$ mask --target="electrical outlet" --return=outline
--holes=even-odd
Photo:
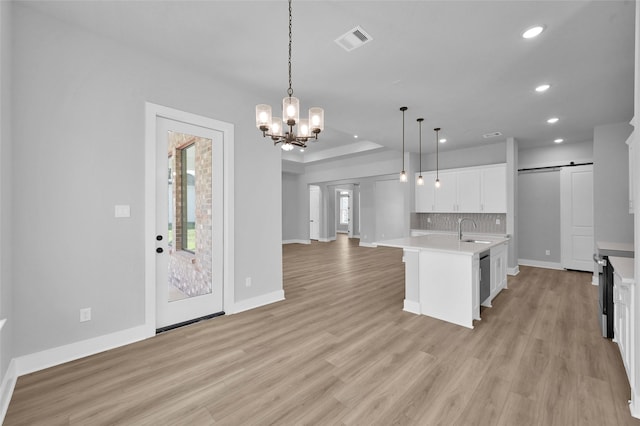
[[[245,286],[247,287],[251,287],[252,285],[252,278],[250,277],[246,277],[245,282]]]
[[[427,219],[428,224],[429,223],[431,223],[431,219],[429,216]]]
[[[501,223],[500,219],[496,219],[496,225],[500,225]]]
[[[550,254],[550,250],[546,250],[545,253],[548,257]]]
[[[80,311],[80,322],[84,322],[92,320],[91,319],[91,308],[81,308]]]

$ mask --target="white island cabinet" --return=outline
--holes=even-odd
[[[404,311],[425,315],[473,329],[473,320],[480,320],[480,255],[489,251],[491,263],[490,294],[482,305],[490,307],[492,299],[507,285],[506,272],[506,252],[507,238],[488,237],[464,238],[460,242],[457,235],[443,234],[426,235],[378,242],[376,245],[401,248],[404,250],[403,260],[405,264],[405,292]]]

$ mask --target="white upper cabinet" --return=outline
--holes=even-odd
[[[424,182],[424,185],[415,185],[416,191],[416,212],[433,212],[435,209],[435,187],[434,187],[436,176],[436,172],[423,172],[422,174]],[[416,181],[419,174],[420,173],[416,173]]]
[[[451,212],[456,211],[457,203],[457,181],[458,175],[456,171],[440,171],[439,175],[440,187],[435,188],[435,212]]]
[[[457,201],[456,210],[454,211],[467,212],[481,212],[481,169],[475,169],[462,170],[458,171]]]
[[[425,183],[423,186],[416,185],[416,212],[451,212],[474,213],[506,213],[506,164],[499,164],[495,165],[445,170],[440,171],[439,176],[441,187],[435,188],[436,172],[422,172]]]
[[[506,213],[507,209],[507,194],[506,163],[493,166],[481,168],[481,173],[482,199],[480,207],[480,211],[486,213]]]

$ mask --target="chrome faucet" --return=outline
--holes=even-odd
[[[477,227],[476,223],[473,219],[469,218],[459,218],[458,221],[458,233],[459,241],[463,240],[462,239],[462,223],[466,220],[471,221],[473,224],[475,229]]]

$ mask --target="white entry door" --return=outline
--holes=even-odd
[[[594,233],[593,196],[593,165],[565,167],[561,170],[561,247],[562,268],[593,272]]]
[[[224,132],[162,117],[157,117],[156,124],[156,265],[156,330],[221,312],[223,308],[223,257],[224,253],[223,236],[223,179],[223,140]]]
[[[320,187],[313,185],[309,185],[310,205],[309,209],[310,225],[310,240],[319,240],[319,231],[320,191]]]

